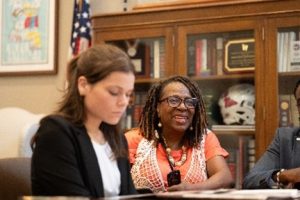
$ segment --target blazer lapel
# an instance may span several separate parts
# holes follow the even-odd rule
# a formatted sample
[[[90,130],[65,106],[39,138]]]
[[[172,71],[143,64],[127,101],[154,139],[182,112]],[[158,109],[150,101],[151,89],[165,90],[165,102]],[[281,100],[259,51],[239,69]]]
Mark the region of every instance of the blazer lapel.
[[[300,152],[300,129],[298,128],[296,129],[295,130],[295,131],[293,135],[293,158],[292,156],[293,160],[292,162],[293,167],[300,167],[300,158],[299,160]]]
[[[93,147],[90,139],[84,127],[83,127],[78,136],[78,141],[81,148],[81,152],[83,161],[84,170],[86,174],[86,181],[90,190],[93,194],[93,196],[97,196],[102,197],[104,196],[104,192],[102,178],[100,170],[100,166],[98,165],[98,161]]]
[[[128,176],[126,162],[125,163],[124,158],[118,158],[117,161],[118,166],[120,173],[121,178],[120,195],[124,194],[128,194],[129,190],[128,192]]]

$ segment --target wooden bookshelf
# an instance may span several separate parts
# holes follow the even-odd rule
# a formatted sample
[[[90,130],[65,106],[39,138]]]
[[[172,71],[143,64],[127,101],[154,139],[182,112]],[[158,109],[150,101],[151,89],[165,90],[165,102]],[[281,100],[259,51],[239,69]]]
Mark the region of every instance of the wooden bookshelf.
[[[140,39],[154,41],[160,39],[164,45],[163,61],[163,76],[155,77],[137,77],[136,87],[137,91],[147,91],[150,85],[164,78],[175,74],[188,75],[188,64],[190,59],[188,53],[190,46],[189,40],[193,38],[204,38],[208,39],[221,37],[225,40],[232,38],[244,39],[249,37],[255,40],[255,65],[253,71],[249,72],[233,73],[215,73],[208,76],[194,75],[190,77],[198,82],[204,94],[208,93],[213,95],[212,100],[217,108],[218,99],[221,93],[230,86],[240,83],[252,83],[255,87],[255,121],[254,130],[231,130],[229,134],[254,135],[255,141],[255,150],[257,159],[261,156],[273,138],[275,131],[279,124],[279,94],[284,93],[291,94],[295,83],[299,76],[300,72],[278,72],[277,60],[278,56],[277,51],[280,47],[277,46],[278,33],[284,31],[299,30],[300,24],[300,5],[299,0],[251,0],[239,1],[235,0],[219,1],[195,1],[186,3],[182,1],[177,4],[144,6],[130,12],[98,15],[92,17],[93,36],[93,44],[117,40]],[[211,125],[223,125],[222,121],[218,119]],[[216,111],[212,111],[212,118],[216,113],[220,118],[220,111],[216,109]],[[226,130],[213,130],[218,134],[225,134]],[[226,53],[223,46],[222,54]]]
[[[255,134],[255,126],[253,125],[218,125],[212,125],[212,128],[211,128],[214,133],[221,135],[236,135],[245,136],[250,135],[254,136]]]

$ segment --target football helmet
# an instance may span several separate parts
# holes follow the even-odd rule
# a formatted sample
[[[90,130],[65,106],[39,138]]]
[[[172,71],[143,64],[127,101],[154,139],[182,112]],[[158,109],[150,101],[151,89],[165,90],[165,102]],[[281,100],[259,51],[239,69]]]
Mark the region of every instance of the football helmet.
[[[228,125],[251,125],[255,124],[255,90],[253,85],[243,83],[245,84],[239,84],[232,86],[225,91],[221,96],[218,103],[220,107],[221,113],[223,118],[223,122]]]

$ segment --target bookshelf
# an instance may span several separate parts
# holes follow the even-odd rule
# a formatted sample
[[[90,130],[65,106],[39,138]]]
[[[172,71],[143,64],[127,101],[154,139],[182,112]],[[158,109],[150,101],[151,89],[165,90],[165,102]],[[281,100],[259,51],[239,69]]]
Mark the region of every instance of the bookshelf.
[[[224,148],[229,152],[229,156],[226,160],[228,164],[230,170],[235,181],[235,188],[240,189],[242,188],[242,184],[243,178],[248,171],[253,167],[256,160],[255,155],[255,125],[212,125],[211,130],[217,134],[221,144],[223,148]]]
[[[214,133],[218,134],[233,135],[242,135],[240,136],[247,135],[255,135],[255,126],[253,125],[212,125],[211,129]]]
[[[299,41],[300,17],[300,5],[298,0],[260,0],[242,1],[231,0],[225,1],[213,0],[208,3],[197,2],[192,4],[173,5],[168,7],[140,8],[131,12],[96,15],[92,17],[92,23],[94,34],[93,43],[138,40],[149,47],[149,73],[145,76],[138,74],[135,87],[137,93],[142,94],[147,91],[152,84],[163,78],[176,74],[187,75],[196,81],[202,89],[208,112],[210,127],[224,125],[218,102],[222,93],[231,86],[244,83],[251,84],[255,87],[255,123],[249,131],[238,129],[232,130],[214,130],[222,141],[224,137],[234,138],[235,144],[233,146],[239,148],[239,143],[244,139],[254,139],[251,143],[254,150],[256,160],[261,156],[273,138],[276,129],[279,125],[281,114],[279,107],[280,99],[284,95],[290,99],[290,105],[291,125],[298,125],[292,94],[294,86],[300,75],[298,68],[296,53],[290,50]],[[283,35],[287,35],[288,40],[281,39]],[[240,55],[244,59],[237,59]]]

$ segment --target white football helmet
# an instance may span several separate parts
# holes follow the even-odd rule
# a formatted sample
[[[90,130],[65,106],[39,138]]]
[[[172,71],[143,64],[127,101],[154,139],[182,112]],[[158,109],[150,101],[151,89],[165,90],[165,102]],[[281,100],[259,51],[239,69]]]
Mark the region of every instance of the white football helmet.
[[[255,124],[255,93],[254,86],[250,84],[238,84],[229,88],[222,94],[218,102],[220,107],[222,116],[223,118],[223,122],[228,125],[234,125],[232,124],[241,125],[251,125]]]

